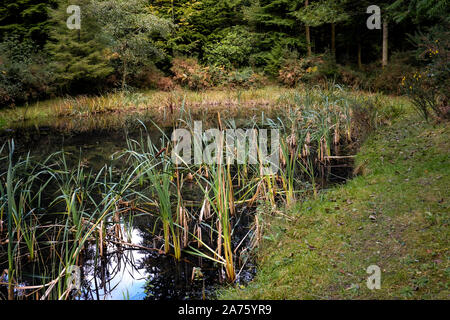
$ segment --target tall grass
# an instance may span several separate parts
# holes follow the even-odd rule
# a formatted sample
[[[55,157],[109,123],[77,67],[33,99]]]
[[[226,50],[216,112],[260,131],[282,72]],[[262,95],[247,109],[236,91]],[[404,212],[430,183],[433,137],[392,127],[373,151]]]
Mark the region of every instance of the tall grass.
[[[68,271],[70,266],[79,265],[79,257],[85,246],[86,242],[92,240],[92,235],[101,232],[98,226],[112,220],[116,227],[121,222],[110,218],[117,217],[120,212],[117,204],[134,194],[130,186],[136,185],[137,171],[132,168],[117,180],[114,179],[111,169],[104,168],[95,175],[91,172],[86,173],[80,162],[74,169],[69,169],[64,153],[56,153],[39,163],[33,161],[28,155],[24,158],[15,156],[15,144],[12,140],[8,144],[8,155],[2,157],[6,166],[0,175],[0,210],[2,218],[5,213],[7,217],[8,298],[13,299],[17,291],[27,290],[27,285],[23,289],[19,284],[24,282],[29,283],[28,277],[21,273],[24,265],[31,264],[37,273],[33,279],[54,279],[47,284],[31,285],[31,289],[41,290],[43,298],[52,298],[67,297],[69,293],[66,280],[69,276]]]
[[[158,218],[162,224],[164,243],[164,253],[169,253],[171,247],[173,247],[174,255],[177,260],[181,259],[182,243],[181,234],[186,234],[187,230],[185,230],[186,220],[186,214],[181,202],[181,197],[179,175],[175,173],[175,169],[168,152],[170,143],[163,131],[159,128],[163,134],[160,143],[162,147],[158,150],[156,146],[151,140],[149,136],[141,136],[141,142],[130,139],[127,140],[128,148],[124,153],[133,167],[134,166],[139,173],[138,178],[140,186],[143,187],[147,183],[151,185],[150,190],[154,196],[150,199],[146,196],[143,197],[154,204],[158,209]],[[176,197],[176,211],[171,203]],[[174,176],[177,176],[178,184],[174,183]]]
[[[212,195],[209,199],[212,208],[218,218],[217,221],[218,227],[217,252],[217,256],[222,257],[222,245],[223,247],[223,254],[225,262],[226,273],[229,280],[234,281],[236,276],[234,267],[234,263],[231,239],[231,234],[232,230],[230,218],[234,209],[232,200],[233,196],[233,188],[229,170],[229,166],[219,164],[216,166],[212,166],[209,168],[210,178],[208,182]]]

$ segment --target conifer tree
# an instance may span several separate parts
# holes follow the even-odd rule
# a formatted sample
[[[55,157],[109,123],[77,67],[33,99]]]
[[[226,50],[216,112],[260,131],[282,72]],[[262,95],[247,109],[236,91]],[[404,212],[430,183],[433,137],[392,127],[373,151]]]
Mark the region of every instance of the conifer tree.
[[[4,0],[0,2],[0,41],[13,34],[24,38],[32,40],[39,45],[44,45],[47,39],[50,26],[49,15],[49,8],[56,5],[56,0]]]
[[[248,6],[243,9],[244,17],[252,31],[261,34],[261,40],[258,46],[259,54],[254,54],[254,60],[261,65],[266,65],[265,71],[271,74],[277,74],[281,62],[284,57],[291,52],[298,52],[304,50],[306,46],[302,30],[303,27],[299,20],[293,15],[303,4],[303,0],[255,0]]]
[[[318,1],[305,1],[305,6],[293,14],[296,17],[305,24],[307,35],[306,34],[307,39],[310,39],[309,31],[309,27],[317,27],[326,24],[331,24],[331,49],[334,54],[335,50],[335,27],[337,23],[347,20],[349,16],[344,9],[345,0],[322,0]],[[311,55],[311,46],[309,43],[308,48],[308,55]]]
[[[112,74],[114,70],[109,60],[113,57],[112,53],[107,48],[105,42],[99,34],[101,30],[94,12],[93,4],[91,0],[61,0],[57,9],[52,11],[52,20],[54,27],[50,33],[50,40],[46,47],[52,58],[52,64],[55,74],[56,80],[60,90],[84,91],[93,87],[101,88],[103,82],[108,75]],[[67,7],[74,4],[79,5],[81,10],[81,28],[72,30],[67,27],[66,22],[69,15],[66,11]]]

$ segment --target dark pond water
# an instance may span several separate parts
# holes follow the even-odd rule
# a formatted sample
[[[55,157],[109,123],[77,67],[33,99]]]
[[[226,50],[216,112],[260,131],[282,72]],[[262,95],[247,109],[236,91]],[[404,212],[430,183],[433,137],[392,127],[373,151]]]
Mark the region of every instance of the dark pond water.
[[[202,299],[214,296],[214,292],[224,279],[224,273],[218,264],[210,260],[183,253],[182,261],[177,262],[174,257],[149,250],[110,244],[105,248],[103,257],[98,257],[96,244],[89,244],[84,252],[81,272],[82,276],[82,292],[75,299],[92,299],[96,300],[123,299],[141,300],[146,299]],[[149,135],[153,143],[157,143],[163,134],[148,121],[146,132],[140,123],[134,122],[105,130],[80,128],[73,122],[66,126],[60,123],[45,125],[40,124],[35,126],[25,123],[12,130],[5,130],[0,133],[0,143],[2,144],[9,139],[15,139],[16,153],[24,155],[28,152],[37,159],[43,159],[52,153],[64,150],[69,164],[75,166],[79,160],[94,171],[100,170],[105,164],[116,165],[110,156],[116,152],[122,151],[127,147],[126,136],[138,140],[143,135]],[[125,241],[143,247],[152,248],[158,240],[152,231],[154,223],[151,216],[136,215],[126,227]],[[233,239],[235,247],[246,235],[252,220],[252,214],[247,208],[239,208],[239,227],[234,230]],[[255,272],[255,266],[245,258],[245,266],[238,263],[237,268],[242,269],[236,282],[245,283],[251,280]],[[169,137],[171,130],[168,128],[163,130]],[[194,191],[186,197],[196,197]],[[237,260],[242,261],[238,255]]]
[[[181,261],[176,261],[172,256],[146,250],[120,248],[113,245],[108,246],[106,255],[100,260],[95,253],[96,249],[93,244],[87,248],[82,269],[82,286],[81,295],[76,299],[89,299],[98,300],[111,299],[115,300],[128,299],[132,300],[191,299],[204,299],[214,297],[215,291],[222,283],[223,275],[218,265],[209,260],[184,254]],[[128,236],[128,242],[144,246],[151,247],[154,242],[154,238],[149,230],[151,223],[148,218],[142,216],[134,218],[133,227]],[[247,262],[240,274],[238,279],[238,283],[247,283],[254,277],[255,269],[253,263]],[[235,247],[242,238],[246,227],[241,227],[234,236]],[[196,271],[202,272],[200,277]],[[249,220],[242,224],[249,224]],[[250,219],[250,215],[245,218]]]

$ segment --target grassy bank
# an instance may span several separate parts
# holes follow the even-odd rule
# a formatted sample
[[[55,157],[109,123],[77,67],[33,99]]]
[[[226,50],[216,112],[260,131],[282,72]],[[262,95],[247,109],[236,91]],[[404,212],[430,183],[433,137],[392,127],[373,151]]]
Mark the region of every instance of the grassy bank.
[[[103,114],[112,114],[116,116],[122,114],[141,114],[146,113],[154,117],[159,122],[169,121],[178,115],[183,105],[195,114],[209,113],[214,114],[218,111],[226,111],[235,116],[239,114],[241,106],[246,106],[247,113],[258,107],[258,111],[273,106],[280,97],[296,90],[273,86],[257,89],[215,90],[195,91],[179,89],[169,92],[150,90],[139,92],[119,92],[96,96],[62,97],[13,108],[5,108],[0,110],[0,127],[13,127],[20,122],[29,121],[39,124],[49,119],[54,119],[60,117],[68,117],[85,119]]]
[[[389,126],[380,129],[365,142],[357,157],[357,177],[320,195],[318,199],[301,202],[281,214],[273,213],[261,213],[260,220],[264,221],[264,239],[258,251],[259,267],[256,279],[246,287],[232,287],[221,293],[220,298],[245,299],[448,299],[450,271],[449,260],[449,248],[450,174],[450,127],[446,124],[432,125],[419,121],[415,116],[409,116]],[[377,264],[382,270],[380,290],[369,290],[366,285],[368,265]]]
[[[264,114],[270,116],[285,114],[287,109],[299,103],[323,104],[327,95],[329,100],[350,99],[357,101],[365,101],[372,98],[375,104],[388,105],[392,104],[392,98],[381,94],[345,90],[338,87],[330,87],[327,91],[317,87],[311,88],[287,88],[276,86],[267,86],[262,88],[240,89],[213,89],[201,91],[181,90],[176,90],[169,92],[151,90],[140,92],[120,92],[99,96],[84,96],[57,98],[19,107],[0,109],[0,129],[28,126],[45,126],[60,127],[68,130],[86,128],[82,131],[97,129],[104,129],[108,127],[119,127],[133,116],[150,118],[161,126],[171,126],[175,119],[184,118],[187,114],[197,120],[207,121],[216,117],[219,111],[222,118],[236,118],[247,119]],[[394,98],[397,106],[405,103],[404,98]],[[309,97],[307,101],[303,101],[300,97]]]

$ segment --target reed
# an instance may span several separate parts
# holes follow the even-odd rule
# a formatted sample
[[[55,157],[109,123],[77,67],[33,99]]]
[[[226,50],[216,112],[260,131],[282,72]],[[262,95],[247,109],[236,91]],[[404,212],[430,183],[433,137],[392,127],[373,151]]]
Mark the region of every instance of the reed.
[[[202,175],[201,180],[206,181],[207,187],[202,187],[206,198],[211,207],[212,210],[217,218],[216,222],[217,228],[217,248],[214,252],[215,260],[220,260],[224,262],[227,277],[229,281],[234,281],[236,277],[232,247],[232,236],[231,215],[234,210],[231,206],[233,202],[229,200],[233,198],[233,187],[231,179],[230,167],[222,164],[210,165],[208,169],[209,174],[207,178],[203,177]]]
[[[137,178],[141,187],[147,182],[151,185],[151,190],[156,197],[152,199],[146,198],[158,208],[158,217],[162,224],[164,243],[164,252],[168,254],[172,245],[174,251],[174,255],[177,260],[181,259],[182,246],[188,241],[186,234],[187,219],[187,215],[182,204],[182,199],[180,190],[181,186],[180,177],[175,174],[175,170],[167,151],[170,148],[168,138],[158,126],[158,128],[163,134],[161,140],[161,144],[164,148],[159,149],[155,146],[148,135],[145,138],[142,134],[140,142],[128,139],[128,148],[125,152],[132,164],[138,172]],[[175,197],[177,198],[177,204],[175,214],[173,209],[172,202]],[[174,176],[177,176],[177,184],[174,183]]]
[[[290,207],[295,201],[295,176],[296,170],[297,152],[294,140],[296,136],[290,136],[284,139],[281,139],[280,143],[281,155],[282,153],[281,162],[281,177],[283,189],[285,194],[285,198],[287,206]]]
[[[0,211],[2,218],[6,211],[8,244],[7,252],[8,260],[8,290],[10,299],[14,298],[14,292],[18,289],[17,284],[24,281],[20,272],[23,264],[31,263],[36,272],[42,272],[42,277],[34,276],[43,279],[50,277],[54,279],[49,286],[45,285],[31,286],[30,291],[36,287],[42,292],[42,298],[67,298],[70,292],[65,280],[70,266],[79,265],[79,258],[86,242],[91,239],[93,233],[102,232],[98,225],[106,225],[107,221],[112,221],[116,228],[120,223],[119,216],[120,210],[118,205],[122,199],[134,195],[131,187],[136,184],[137,172],[133,168],[121,175],[118,181],[113,177],[111,168],[103,168],[95,175],[91,172],[86,173],[81,163],[69,170],[64,153],[57,153],[50,156],[41,163],[33,163],[32,159],[28,156],[14,160],[14,142],[10,141],[8,156],[2,158],[7,164],[6,170],[0,174]],[[46,213],[58,216],[57,220],[49,225],[41,222],[35,210],[44,206]],[[47,199],[50,194],[56,194],[52,200]],[[19,289],[27,291],[27,286]],[[51,234],[53,239],[46,241]],[[48,242],[51,246],[42,245]]]

